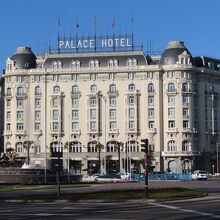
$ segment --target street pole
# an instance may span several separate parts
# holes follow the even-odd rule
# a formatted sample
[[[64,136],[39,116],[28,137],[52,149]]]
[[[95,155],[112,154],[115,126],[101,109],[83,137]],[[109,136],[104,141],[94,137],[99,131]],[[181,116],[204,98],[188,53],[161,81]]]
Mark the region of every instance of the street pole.
[[[69,117],[69,136],[68,149],[68,184],[70,179],[69,176],[70,178],[69,172],[70,174],[70,114]]]
[[[47,145],[45,148],[45,168],[44,172],[45,170],[44,177],[45,177],[44,181],[45,185],[47,181],[46,175],[47,177]]]
[[[58,164],[57,177],[58,191],[57,193],[59,194],[57,194],[59,198],[60,196],[60,154],[58,154]]]
[[[217,175],[219,172],[219,168],[218,155],[218,141],[217,143],[217,147],[216,145],[217,151],[216,149],[217,153],[217,164],[216,162],[217,168]]]

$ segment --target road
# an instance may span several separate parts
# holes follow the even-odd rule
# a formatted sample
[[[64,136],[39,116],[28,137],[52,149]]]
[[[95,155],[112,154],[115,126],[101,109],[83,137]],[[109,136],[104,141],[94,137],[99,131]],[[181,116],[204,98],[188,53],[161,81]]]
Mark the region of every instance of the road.
[[[208,196],[200,198],[174,201],[169,201],[158,203],[150,201],[136,201],[124,203],[87,203],[83,202],[79,203],[71,202],[30,202],[26,203],[20,202],[10,202],[0,201],[0,219],[5,220],[18,219],[22,220],[37,219],[76,219],[80,220],[97,219],[107,220],[114,219],[141,219],[188,219],[220,219],[220,180],[212,180],[210,181],[181,182],[179,181],[154,181],[149,183],[150,188],[165,187],[186,187],[199,189],[210,194]],[[134,187],[136,188],[141,187],[141,183],[134,184],[128,183],[130,184],[118,184],[96,185],[90,187],[90,191],[96,191],[113,188],[130,188]],[[77,191],[84,190],[88,190],[89,186],[87,189],[82,188],[72,189]]]

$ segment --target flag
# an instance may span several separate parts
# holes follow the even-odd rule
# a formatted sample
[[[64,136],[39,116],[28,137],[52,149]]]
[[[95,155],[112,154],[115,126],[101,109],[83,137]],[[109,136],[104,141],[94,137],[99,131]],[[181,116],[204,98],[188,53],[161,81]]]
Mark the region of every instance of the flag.
[[[79,28],[78,19],[76,21],[76,29],[78,29]]]
[[[115,22],[113,17],[112,26],[113,30],[115,26]]]

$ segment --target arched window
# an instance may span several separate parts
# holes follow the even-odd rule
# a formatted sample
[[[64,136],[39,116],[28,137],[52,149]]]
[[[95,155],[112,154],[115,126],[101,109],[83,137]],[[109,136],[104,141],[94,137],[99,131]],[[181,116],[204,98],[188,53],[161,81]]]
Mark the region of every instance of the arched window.
[[[17,95],[24,95],[24,88],[22,87],[18,87],[17,90]]]
[[[128,59],[127,64],[130,68],[132,65],[132,60],[130,59]]]
[[[69,152],[75,153],[79,153],[82,152],[82,146],[80,142],[71,142],[70,145]]]
[[[135,90],[135,84],[129,84],[128,87],[128,91],[130,92],[134,92]]]
[[[111,68],[113,68],[113,61],[111,60],[108,61],[108,66]]]
[[[173,83],[168,83],[168,92],[174,92],[175,90],[175,84]]]
[[[190,151],[190,148],[189,150],[190,146],[190,142],[188,140],[184,140],[182,143],[182,151]]]
[[[149,83],[148,86],[148,92],[154,92],[154,87],[153,83]]]
[[[96,141],[91,141],[93,142],[89,142],[88,145],[88,152],[97,152],[97,151],[96,147],[95,147],[98,142]]]
[[[63,152],[63,144],[60,142],[53,142],[51,145],[51,151],[54,152]]]
[[[125,148],[126,152],[139,152],[139,143],[136,141],[129,141],[127,142],[126,143],[126,150]]]
[[[137,60],[135,58],[132,60],[133,66],[137,66]]]
[[[111,142],[111,141],[107,143],[107,152],[117,152],[117,148],[116,147],[115,142]]]
[[[99,62],[100,61],[96,60],[94,62],[96,68],[99,67]]]
[[[79,69],[80,67],[80,61],[77,60],[76,63],[76,68]]]
[[[56,61],[55,60],[52,64],[53,71],[57,71],[58,67],[58,65]]]
[[[56,97],[54,98],[53,99],[53,106],[58,106],[59,102],[59,101],[57,97]]]
[[[36,86],[35,89],[35,95],[41,95],[41,91],[40,86]]]
[[[21,142],[17,142],[19,143],[16,143],[16,145],[15,149],[16,153],[22,153],[23,151],[23,144]]]
[[[189,90],[189,84],[186,82],[182,84],[182,91],[184,92],[188,92]]]
[[[97,92],[97,86],[95,85],[91,85],[90,90],[92,93]]]
[[[109,92],[112,93],[116,93],[116,85],[115,84],[111,84],[109,87]]]
[[[63,67],[63,63],[60,61],[58,61],[58,68],[60,71]]]
[[[60,91],[60,87],[57,85],[53,87],[53,91],[54,93],[58,93]]]
[[[72,88],[72,92],[73,94],[77,94],[79,91],[79,87],[77,85],[73,85]]]
[[[9,86],[7,89],[7,94],[8,96],[11,95],[11,88]]]
[[[174,140],[170,140],[172,141],[168,141],[168,145],[167,148],[168,146],[167,150],[170,151],[176,151],[176,144]]]
[[[117,67],[118,65],[118,60],[114,59],[114,64],[113,62],[114,67]]]
[[[94,68],[95,65],[93,60],[90,60],[89,65],[90,68]]]
[[[71,67],[72,69],[76,69],[76,61],[72,61],[71,63]]]

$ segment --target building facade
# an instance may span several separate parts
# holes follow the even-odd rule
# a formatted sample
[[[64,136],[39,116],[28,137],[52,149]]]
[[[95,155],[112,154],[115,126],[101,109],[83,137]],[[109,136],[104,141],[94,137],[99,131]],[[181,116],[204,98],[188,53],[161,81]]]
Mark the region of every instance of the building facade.
[[[141,139],[145,138],[149,139],[149,148],[153,153],[151,164],[153,171],[169,171],[181,173],[189,173],[196,169],[205,169],[210,172],[212,164],[216,164],[216,149],[218,138],[220,111],[219,113],[220,73],[220,60],[207,57],[193,57],[182,41],[171,41],[160,57],[146,55],[141,51],[73,53],[51,53],[36,57],[29,47],[19,47],[13,56],[6,61],[6,70],[2,77],[4,82],[4,150],[12,146],[21,158],[26,158],[29,152],[30,158],[30,163],[33,167],[46,168],[53,166],[53,162],[56,158],[56,152],[62,152],[61,156],[63,167],[74,172],[98,172],[99,162],[99,151],[97,147],[98,142],[104,146],[100,151],[101,163],[101,172],[112,171],[118,171],[120,157],[120,171],[135,172],[142,172],[144,155],[141,149]],[[119,157],[117,141],[123,143]]]

